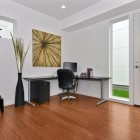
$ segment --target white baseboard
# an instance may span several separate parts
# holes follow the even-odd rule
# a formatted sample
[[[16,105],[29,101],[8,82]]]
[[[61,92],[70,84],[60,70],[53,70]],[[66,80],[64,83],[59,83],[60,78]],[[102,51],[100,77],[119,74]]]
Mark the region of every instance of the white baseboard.
[[[111,101],[121,103],[129,105],[131,105],[133,104],[129,104],[131,103],[129,101],[121,100],[110,98],[108,99]]]
[[[14,105],[14,102],[4,102],[4,106]]]

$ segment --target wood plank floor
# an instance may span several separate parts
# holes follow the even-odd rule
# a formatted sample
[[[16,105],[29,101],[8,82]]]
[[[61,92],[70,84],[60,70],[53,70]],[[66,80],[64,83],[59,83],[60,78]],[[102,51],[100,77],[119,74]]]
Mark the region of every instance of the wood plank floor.
[[[135,107],[121,104],[113,102],[107,102],[99,106],[95,105],[98,100],[94,98],[80,95],[78,95],[78,101],[74,100],[70,101],[66,100],[59,103],[57,95],[52,97],[50,103],[45,103],[41,105],[36,105],[36,108],[29,105],[22,107],[17,108],[13,106],[9,106],[5,107],[5,111],[4,114],[0,114],[0,140],[140,140],[140,107]]]

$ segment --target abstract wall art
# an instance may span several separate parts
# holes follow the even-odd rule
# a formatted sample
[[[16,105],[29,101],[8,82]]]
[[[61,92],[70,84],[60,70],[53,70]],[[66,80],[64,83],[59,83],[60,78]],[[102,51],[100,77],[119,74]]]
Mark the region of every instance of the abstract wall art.
[[[32,47],[33,45],[32,51],[32,55],[33,59],[32,57],[33,65],[35,67],[60,67],[61,65],[61,36],[59,36],[52,34],[40,31],[33,29],[32,32]]]

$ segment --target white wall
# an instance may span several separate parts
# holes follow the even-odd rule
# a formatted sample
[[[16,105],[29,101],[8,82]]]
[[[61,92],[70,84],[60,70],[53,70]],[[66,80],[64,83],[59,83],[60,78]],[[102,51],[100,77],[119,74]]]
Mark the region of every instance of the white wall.
[[[128,16],[130,21],[130,40],[129,38],[130,47],[129,58],[130,56],[129,63],[129,67],[130,71],[129,75],[130,91],[130,99],[129,97],[130,104],[133,104],[133,54],[133,25],[133,14],[140,12],[140,9],[126,13],[122,14],[124,15],[120,15],[111,19],[108,19],[99,23],[93,25],[74,32],[69,33],[65,33],[64,52],[65,52],[63,57],[65,61],[73,61],[78,62],[78,74],[80,74],[80,72],[86,72],[86,68],[90,67],[93,68],[93,75],[96,76],[110,76],[111,78],[109,67],[109,61],[110,43],[109,38],[110,22],[111,22],[117,19]],[[91,96],[98,97],[100,96],[100,87],[99,83],[93,82],[84,81],[80,81],[78,91],[80,93]],[[104,87],[104,97],[109,97],[109,82],[106,81]]]
[[[17,21],[17,36],[24,38],[26,46],[32,39],[32,29],[36,29],[56,34],[58,35],[62,35],[62,62],[65,61],[76,61],[78,64],[78,70],[77,74],[80,74],[82,72],[86,72],[86,68],[93,68],[93,76],[109,76],[109,23],[110,19],[104,21],[82,29],[81,30],[69,33],[64,32],[61,34],[61,31],[59,29],[60,22],[54,19],[20,5],[16,4],[9,0],[1,0],[0,5],[0,16],[8,17]],[[5,98],[5,104],[10,104],[14,103],[15,91],[16,84],[17,80],[17,74],[13,51],[11,47],[12,45],[10,40],[0,39],[0,71],[1,69],[0,76],[0,94]],[[32,47],[30,47],[25,63],[23,70],[23,76],[38,76],[51,75],[56,72],[57,68],[40,68],[32,67]],[[98,97],[100,96],[100,83],[98,82],[80,81],[78,91],[79,93],[91,96]],[[57,85],[57,81],[51,81],[51,95],[57,94],[61,90],[59,90]],[[104,85],[104,96],[107,97],[109,96],[109,82],[105,80]],[[27,82],[23,80],[24,84],[26,97],[27,97]],[[131,22],[133,17],[131,15]],[[131,62],[132,63],[133,59]]]
[[[59,29],[60,22],[54,19],[35,11],[15,3],[9,0],[1,0],[0,3],[0,16],[3,16],[17,21],[17,29],[16,36],[24,38],[25,45],[27,46],[32,39],[32,29],[37,29],[45,32],[55,33],[53,34],[61,35],[61,31]],[[10,104],[14,103],[15,94],[15,90],[17,79],[17,73],[13,50],[11,42],[11,40],[1,39],[0,40],[0,95],[4,98],[5,104]],[[23,70],[23,76],[34,76],[47,75],[51,75],[56,72],[57,68],[40,68],[32,67],[32,44],[26,58],[25,63]],[[59,90],[58,91],[57,81],[55,81],[52,86],[52,83],[51,86],[51,95],[57,94]],[[23,80],[25,91],[26,99],[27,97],[27,81]]]
[[[65,39],[64,46],[64,56],[63,56],[65,61],[73,61],[78,63],[78,70],[77,74],[79,74],[82,72],[86,72],[86,69],[89,68],[93,68],[93,75],[96,76],[109,76],[109,24],[107,21],[103,21],[103,22],[88,27],[68,34],[65,34],[64,41]],[[87,95],[96,97],[100,97],[100,82],[92,81],[80,81],[79,85],[78,92],[79,93]],[[104,88],[105,96],[108,97],[109,90],[109,86],[107,81],[105,81],[104,84]]]

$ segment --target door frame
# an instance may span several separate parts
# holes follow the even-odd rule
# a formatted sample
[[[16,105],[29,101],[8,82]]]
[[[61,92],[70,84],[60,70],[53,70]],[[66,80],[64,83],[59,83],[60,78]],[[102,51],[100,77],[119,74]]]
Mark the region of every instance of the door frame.
[[[134,26],[133,21],[133,14],[126,14],[126,15],[118,17],[119,18],[115,18],[111,20],[110,19],[109,26],[110,26],[109,37],[110,41],[109,39],[110,46],[108,47],[110,47],[109,52],[110,55],[109,60],[109,62],[110,60],[109,65],[110,63],[109,68],[110,71],[109,72],[112,78],[113,69],[112,71],[112,60],[113,56],[111,55],[113,55],[112,50],[113,52],[112,47],[112,43],[113,45],[112,38],[112,24],[116,22],[118,22],[122,20],[128,19],[129,21],[129,101],[121,100],[119,99],[121,98],[112,98],[112,79],[110,80],[109,87],[109,100],[110,100],[123,103],[133,105],[134,103],[133,90],[134,92],[133,88],[134,76],[133,63],[134,59],[133,55],[134,57],[133,46],[134,46],[133,43],[133,24]]]

